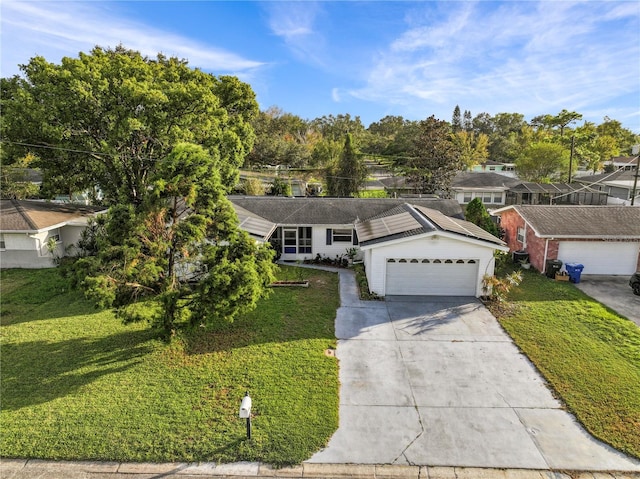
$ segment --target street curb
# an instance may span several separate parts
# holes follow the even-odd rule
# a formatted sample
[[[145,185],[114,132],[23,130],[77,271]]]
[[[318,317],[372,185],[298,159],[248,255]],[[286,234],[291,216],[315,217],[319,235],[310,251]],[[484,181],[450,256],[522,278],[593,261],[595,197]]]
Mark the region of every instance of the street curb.
[[[254,478],[259,477],[282,478],[302,478],[405,479],[640,479],[640,472],[604,471],[565,471],[463,467],[421,466],[376,464],[327,464],[305,463],[291,467],[279,468],[256,462],[242,462],[226,464],[218,464],[210,462],[200,463],[128,463],[85,461],[78,462],[13,459],[1,459],[0,464],[0,477],[37,477],[43,479],[64,477],[101,478],[128,478],[132,479],[153,477],[160,478],[195,478],[199,479],[224,477],[235,478]]]

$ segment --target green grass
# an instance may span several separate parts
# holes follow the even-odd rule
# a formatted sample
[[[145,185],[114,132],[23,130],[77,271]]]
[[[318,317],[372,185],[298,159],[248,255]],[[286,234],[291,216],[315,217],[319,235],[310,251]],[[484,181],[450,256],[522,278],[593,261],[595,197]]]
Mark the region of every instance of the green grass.
[[[358,192],[356,196],[360,198],[388,198],[389,196],[385,189],[381,190],[362,190]]]
[[[535,272],[524,272],[524,282],[509,294],[509,307],[497,312],[498,320],[537,367],[581,423],[596,437],[630,455],[640,457],[640,329],[634,324],[586,295],[569,283],[555,282]]]
[[[338,360],[323,354],[327,348],[335,348],[334,319],[339,299],[336,274],[313,270],[303,272],[310,280],[310,288],[277,288],[253,313],[213,329],[180,334],[168,345],[144,324],[124,325],[109,311],[93,310],[79,292],[65,290],[54,270],[8,270],[2,272],[1,384],[0,457],[82,460],[145,461],[261,461],[278,465],[299,463],[324,446],[338,425]],[[246,440],[245,421],[238,418],[239,403],[247,390],[253,398],[253,439]],[[297,268],[282,267],[279,279],[298,279]]]

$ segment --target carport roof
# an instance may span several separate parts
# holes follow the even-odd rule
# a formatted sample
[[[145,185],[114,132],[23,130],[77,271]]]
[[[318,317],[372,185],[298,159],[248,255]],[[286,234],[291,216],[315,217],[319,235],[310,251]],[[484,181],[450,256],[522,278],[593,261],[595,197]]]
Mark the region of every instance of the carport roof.
[[[553,206],[537,205],[514,205],[497,210],[493,213],[498,215],[510,210],[515,210],[536,233],[541,238],[579,238],[602,239],[640,239],[640,207],[624,206],[585,206],[557,205]]]
[[[414,204],[412,205],[406,203],[382,214],[356,223],[355,226],[361,246],[365,246],[437,231],[442,231],[504,246],[504,242],[476,225],[465,220],[448,216],[437,210]]]

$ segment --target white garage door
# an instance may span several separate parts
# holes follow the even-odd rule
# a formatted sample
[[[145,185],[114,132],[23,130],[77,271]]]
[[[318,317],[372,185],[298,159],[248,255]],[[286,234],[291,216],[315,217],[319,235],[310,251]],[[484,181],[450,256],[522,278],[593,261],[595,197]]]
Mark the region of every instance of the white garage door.
[[[396,258],[387,260],[386,281],[386,295],[431,295],[454,296],[475,296],[478,277],[478,267],[479,261],[475,259],[432,259]]]
[[[561,242],[559,246],[558,259],[566,263],[579,263],[584,265],[583,274],[627,275],[635,272],[637,264],[640,244],[627,242],[591,242],[585,241],[581,242],[577,241],[573,242]]]

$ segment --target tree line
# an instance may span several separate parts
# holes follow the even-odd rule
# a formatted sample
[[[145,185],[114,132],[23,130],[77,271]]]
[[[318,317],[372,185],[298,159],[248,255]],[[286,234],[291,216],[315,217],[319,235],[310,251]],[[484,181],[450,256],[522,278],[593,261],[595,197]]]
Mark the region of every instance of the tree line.
[[[349,114],[330,115],[308,121],[275,107],[260,112],[253,124],[256,135],[256,142],[245,163],[245,167],[263,167],[269,165],[283,165],[295,168],[326,168],[337,162],[342,150],[344,136],[348,133],[352,136],[352,144],[359,154],[382,158],[389,164],[400,169],[414,170],[416,160],[420,155],[417,150],[424,145],[424,127],[436,128],[446,136],[456,154],[451,168],[468,169],[489,160],[501,163],[515,164],[521,177],[526,180],[543,182],[568,180],[569,160],[573,150],[573,170],[579,167],[595,172],[601,169],[603,163],[612,157],[630,155],[632,146],[640,141],[640,137],[616,120],[607,117],[599,124],[582,120],[581,113],[564,110],[554,115],[548,114],[535,117],[528,122],[521,113],[500,113],[493,115],[483,112],[474,116],[466,109],[462,115],[460,108],[455,106],[450,122],[439,123],[407,120],[400,116],[387,116],[365,127],[358,116],[353,117]]]

